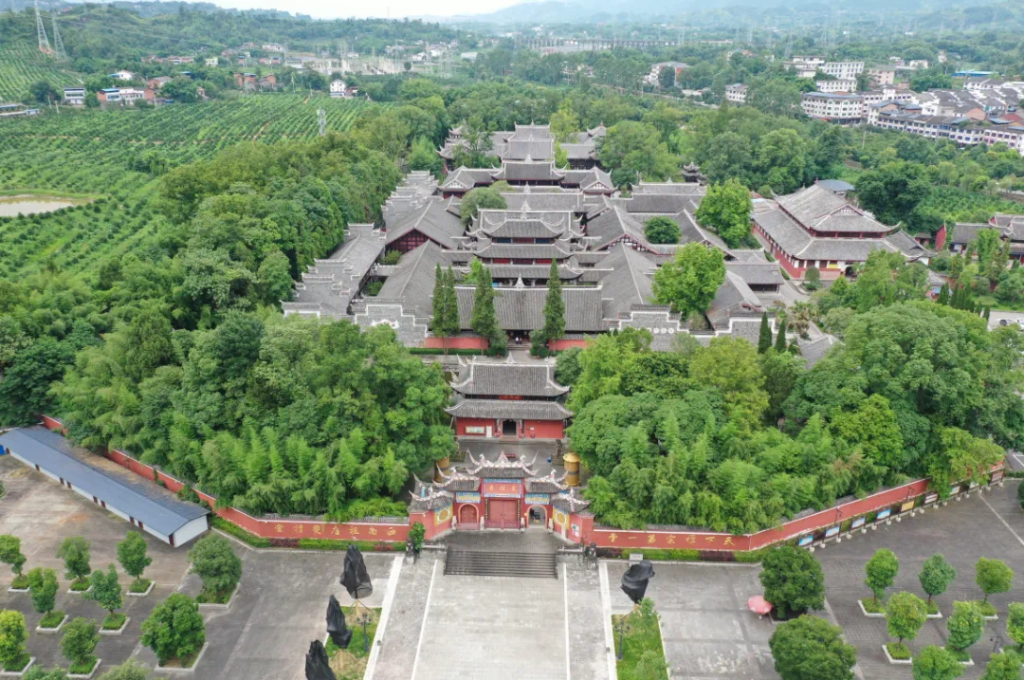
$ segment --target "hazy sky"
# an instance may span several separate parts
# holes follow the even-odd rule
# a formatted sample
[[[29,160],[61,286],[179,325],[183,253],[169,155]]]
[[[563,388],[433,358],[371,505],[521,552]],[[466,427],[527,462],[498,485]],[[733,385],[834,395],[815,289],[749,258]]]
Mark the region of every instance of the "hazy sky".
[[[429,15],[448,16],[462,14],[478,14],[490,12],[516,3],[517,0],[376,0],[372,2],[339,2],[328,0],[209,0],[219,6],[242,9],[278,9],[296,13],[307,14],[316,18],[375,17],[387,17],[396,18]]]

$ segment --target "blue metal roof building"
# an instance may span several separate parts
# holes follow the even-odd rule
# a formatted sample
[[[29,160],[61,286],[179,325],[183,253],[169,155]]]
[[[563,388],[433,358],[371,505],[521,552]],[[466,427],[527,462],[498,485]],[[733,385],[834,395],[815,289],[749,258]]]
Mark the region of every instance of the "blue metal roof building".
[[[64,437],[41,426],[13,429],[0,436],[0,448],[20,461],[58,481],[63,485],[173,546],[182,546],[208,529],[208,510],[198,505],[181,501],[171,492],[126,470],[122,470],[111,462],[111,470],[92,464],[89,458],[99,458],[83,450],[75,449]]]

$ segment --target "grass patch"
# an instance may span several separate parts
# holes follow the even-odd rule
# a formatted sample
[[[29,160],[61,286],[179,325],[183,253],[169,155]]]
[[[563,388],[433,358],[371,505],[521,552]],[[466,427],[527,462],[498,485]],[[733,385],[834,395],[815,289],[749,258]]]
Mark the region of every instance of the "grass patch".
[[[28,577],[24,574],[22,574],[15,577],[10,587],[14,589],[25,589],[29,587]]]
[[[39,628],[52,629],[57,628],[65,618],[65,612],[57,610],[56,611],[52,611],[43,616],[39,623]]]
[[[217,529],[229,534],[234,537],[255,548],[267,548],[271,547],[270,539],[265,538],[255,535],[236,525],[218,516],[214,515],[211,519],[212,526]]]
[[[483,350],[462,348],[458,349],[454,348],[449,348],[447,354],[450,356],[478,356],[484,354]],[[445,355],[444,348],[417,348],[409,348],[410,354],[419,355]]]
[[[299,549],[346,551],[349,545],[355,545],[362,552],[378,552],[390,550],[397,551],[404,550],[405,542],[371,541],[353,541],[330,539],[299,539],[298,544]]]
[[[20,672],[28,665],[31,660],[30,656],[27,652],[23,652],[18,658],[9,664],[4,664],[3,669],[8,672]]]
[[[73,581],[70,585],[70,590],[77,592],[83,592],[87,590],[90,586],[90,581],[87,577],[83,577]]]
[[[129,588],[129,592],[138,594],[145,593],[149,588],[152,583],[151,579],[139,578],[132,582]]]
[[[881,601],[874,598],[862,600],[861,601],[865,611],[870,614],[885,614],[885,604]]]
[[[997,616],[997,611],[995,607],[992,603],[983,601],[974,601],[983,616],[991,617],[992,616]]]
[[[123,613],[113,613],[115,614],[110,614],[102,621],[102,630],[119,630],[124,624],[127,618],[127,615]]]
[[[197,652],[184,659],[172,658],[168,659],[167,663],[157,666],[157,670],[165,668],[190,668],[195,664],[196,660],[201,653],[203,648],[200,648]]]
[[[971,658],[968,650],[958,650],[951,648],[947,646],[946,649],[949,652],[958,660],[963,663],[970,662]]]
[[[68,671],[70,674],[83,675],[89,675],[94,668],[98,660],[96,656],[90,656],[86,663],[75,663],[71,664]]]
[[[926,601],[926,611],[928,615],[936,615],[940,613],[939,607],[936,601]]]
[[[344,650],[340,649],[328,638],[325,648],[330,659],[330,666],[338,680],[360,680],[364,675],[368,654],[364,649],[364,641],[368,650],[372,650],[376,631],[380,617],[381,609],[369,609],[360,605],[358,612],[354,606],[342,608],[346,621],[347,626],[351,629],[353,634],[348,648]],[[362,615],[369,615],[365,638],[358,617]]]
[[[213,591],[203,588],[196,598],[196,601],[201,604],[227,604],[234,592],[234,588],[228,591]]]
[[[767,553],[769,549],[767,548],[763,548],[761,549],[734,553],[735,561],[741,563],[760,563],[763,558]]]
[[[616,652],[622,645],[622,659],[617,661],[617,676],[619,680],[634,680],[640,678],[657,678],[667,680],[668,676],[657,613],[653,610],[653,602],[645,598],[639,607],[627,615],[613,615],[612,620]]]
[[[700,551],[693,549],[641,549],[626,549],[622,551],[622,557],[627,559],[631,554],[642,554],[644,558],[654,561],[700,561]]]
[[[908,646],[902,643],[887,643],[886,648],[890,656],[894,660],[907,660],[912,658],[911,652]]]

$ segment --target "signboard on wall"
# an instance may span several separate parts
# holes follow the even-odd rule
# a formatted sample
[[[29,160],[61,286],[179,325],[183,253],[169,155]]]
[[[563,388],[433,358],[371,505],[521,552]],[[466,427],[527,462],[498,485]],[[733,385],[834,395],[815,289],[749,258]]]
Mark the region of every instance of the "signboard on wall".
[[[990,479],[990,482],[993,483],[997,482],[1003,479],[1005,474],[1004,470],[998,470],[993,472]]]
[[[807,534],[809,535],[804,536],[799,539],[798,544],[801,547],[805,547],[811,545],[815,537],[811,534]]]
[[[900,511],[905,512],[913,510],[915,504],[915,500],[909,500],[904,502],[901,506]]]
[[[863,526],[866,522],[866,518],[862,515],[861,517],[854,519],[851,525],[851,530],[859,528]]]
[[[482,426],[465,426],[465,434],[476,435],[482,435],[486,434],[486,428]]]
[[[544,493],[527,493],[525,496],[525,503],[528,505],[546,505],[550,503],[550,494]]]
[[[481,496],[479,492],[456,492],[455,497],[455,501],[462,503],[479,503],[481,500]]]
[[[829,528],[825,532],[825,539],[829,539],[838,535],[840,531],[840,526],[834,526]]]
[[[522,494],[521,482],[513,482],[485,481],[482,487],[483,496],[491,498],[520,498]]]
[[[572,530],[572,533],[574,537],[579,537],[581,532],[580,526],[574,523],[571,526]]]
[[[887,508],[878,512],[876,517],[876,521],[884,520],[890,517],[891,513],[891,509]]]
[[[960,493],[961,488],[959,484],[955,484],[951,486],[950,491],[950,495],[956,495]]]
[[[568,516],[563,512],[556,509],[553,512],[553,519],[554,523],[559,525],[564,526],[568,524],[569,520]]]
[[[930,504],[936,502],[938,499],[938,494],[933,492],[926,495],[924,501],[925,504]]]
[[[435,526],[441,525],[450,521],[452,517],[452,506],[450,505],[436,510],[434,514],[435,518]]]

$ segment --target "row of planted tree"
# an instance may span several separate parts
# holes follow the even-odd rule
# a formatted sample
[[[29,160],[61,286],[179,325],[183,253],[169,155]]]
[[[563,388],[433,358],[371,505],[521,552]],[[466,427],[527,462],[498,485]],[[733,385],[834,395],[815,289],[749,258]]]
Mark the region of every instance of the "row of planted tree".
[[[913,680],[952,680],[962,674],[965,665],[973,665],[969,650],[982,636],[986,621],[998,618],[997,609],[988,601],[991,595],[1011,591],[1014,571],[1002,561],[981,557],[975,565],[976,583],[984,596],[982,600],[954,602],[946,622],[948,633],[945,647],[926,646],[915,657],[905,642],[915,640],[928,618],[941,618],[942,614],[934,598],[944,593],[957,576],[957,570],[940,554],[934,554],[924,562],[918,578],[927,600],[911,592],[897,592],[886,599],[886,591],[893,586],[899,571],[899,560],[891,550],[881,549],[865,564],[865,583],[873,594],[871,599],[857,601],[866,617],[885,617],[889,636],[897,640],[883,645],[890,663],[913,664]],[[856,649],[841,638],[841,629],[806,613],[824,608],[825,591],[822,567],[809,552],[792,546],[781,546],[770,551],[763,560],[760,579],[777,618],[786,620],[771,637],[770,644],[777,669],[784,680],[811,678],[799,669],[815,668],[816,680],[847,679],[856,660]],[[1007,612],[1006,633],[1017,647],[992,655],[986,667],[984,680],[1019,680],[1024,659],[1024,603],[1010,603]]]
[[[23,573],[26,558],[21,551],[20,538],[4,534],[0,539],[0,562],[10,565],[15,575],[10,591],[29,593],[33,609],[42,616],[37,628],[40,633],[55,633],[62,630],[61,650],[70,663],[69,674],[90,675],[100,662],[95,653],[101,634],[120,635],[127,627],[130,617],[118,611],[124,606],[123,590],[114,563],[104,570],[93,571],[90,565],[90,542],[81,537],[69,537],[61,543],[56,556],[64,561],[66,577],[71,580],[69,591],[94,601],[107,613],[101,624],[82,616],[67,622],[68,614],[55,608],[59,584],[55,570],[39,567]],[[226,539],[215,534],[209,534],[197,542],[189,554],[193,570],[202,580],[202,589],[196,599],[176,592],[155,607],[148,619],[141,624],[141,642],[155,652],[160,667],[189,667],[195,663],[205,644],[205,625],[199,610],[199,603],[223,604],[229,601],[241,577],[242,564]],[[33,660],[25,647],[29,636],[24,614],[17,610],[1,610],[0,615],[0,664],[7,673],[26,670]],[[129,587],[129,595],[142,597],[151,593],[153,582],[141,576],[151,563],[145,538],[138,532],[130,532],[117,546],[118,560],[125,572],[134,579]],[[53,677],[61,677],[62,669],[53,669]],[[50,677],[37,670],[43,680]]]

